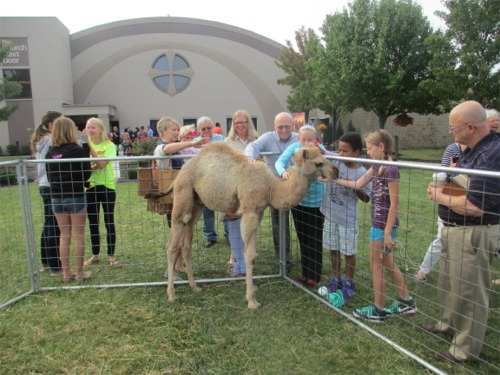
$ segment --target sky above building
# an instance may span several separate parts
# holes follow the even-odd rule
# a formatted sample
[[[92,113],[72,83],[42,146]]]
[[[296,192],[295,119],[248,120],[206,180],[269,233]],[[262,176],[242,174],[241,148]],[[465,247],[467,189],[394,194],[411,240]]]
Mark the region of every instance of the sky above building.
[[[343,9],[350,2],[346,0],[317,0],[306,2],[290,1],[286,2],[263,0],[242,1],[228,0],[213,0],[209,1],[197,0],[143,0],[131,2],[126,2],[95,0],[76,1],[60,0],[23,0],[2,3],[2,16],[55,16],[68,27],[71,33],[83,30],[90,27],[116,21],[134,18],[164,16],[197,18],[225,23],[250,30],[284,44],[286,40],[293,40],[294,32],[302,26],[313,28],[317,31],[322,24],[327,14],[332,14]],[[433,13],[443,8],[439,0],[416,0],[434,28],[443,28],[443,21]]]

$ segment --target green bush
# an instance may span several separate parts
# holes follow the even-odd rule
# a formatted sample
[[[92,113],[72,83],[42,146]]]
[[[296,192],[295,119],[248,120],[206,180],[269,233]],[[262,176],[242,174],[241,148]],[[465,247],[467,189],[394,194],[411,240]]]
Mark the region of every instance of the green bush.
[[[0,170],[0,186],[10,186],[15,185],[17,184],[17,180],[15,171],[7,169],[8,170]]]
[[[154,150],[158,144],[158,138],[152,137],[153,138],[149,138],[142,140],[137,140],[133,142],[132,147],[132,154],[136,156],[147,155],[152,155],[154,151]]]
[[[31,154],[31,150],[29,145],[27,144],[23,145],[22,145],[20,149],[20,155],[29,155]]]
[[[19,155],[20,151],[19,146],[16,144],[10,144],[8,145],[7,146],[7,151],[8,155],[12,156]]]

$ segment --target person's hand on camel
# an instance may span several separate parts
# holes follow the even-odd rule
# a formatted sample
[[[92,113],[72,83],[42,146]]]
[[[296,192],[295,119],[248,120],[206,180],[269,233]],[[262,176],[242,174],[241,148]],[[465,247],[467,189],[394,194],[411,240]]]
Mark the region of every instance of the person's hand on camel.
[[[281,176],[281,177],[283,180],[287,180],[289,177],[289,173],[285,171]]]
[[[199,137],[194,139],[190,142],[192,143],[192,147],[200,148],[201,147],[205,144],[207,144],[210,140],[210,139],[202,137]]]

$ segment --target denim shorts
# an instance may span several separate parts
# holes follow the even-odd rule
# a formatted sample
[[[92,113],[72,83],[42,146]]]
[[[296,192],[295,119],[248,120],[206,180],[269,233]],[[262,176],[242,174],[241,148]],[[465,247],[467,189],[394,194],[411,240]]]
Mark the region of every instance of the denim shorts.
[[[86,199],[84,195],[80,196],[71,197],[63,198],[52,198],[51,203],[52,201],[52,208],[54,213],[57,214],[65,213],[74,214],[83,212],[86,208],[87,204],[86,203]]]
[[[384,229],[373,227],[371,227],[370,232],[370,240],[373,241],[384,241]],[[391,236],[394,241],[397,237],[398,232],[398,228],[394,227],[392,230],[391,235]]]

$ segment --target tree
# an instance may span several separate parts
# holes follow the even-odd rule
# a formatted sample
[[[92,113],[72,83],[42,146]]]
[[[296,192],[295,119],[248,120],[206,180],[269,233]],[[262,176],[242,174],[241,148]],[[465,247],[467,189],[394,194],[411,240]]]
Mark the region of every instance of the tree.
[[[298,51],[294,49],[290,41],[286,42],[287,46],[281,53],[276,63],[287,75],[283,78],[278,80],[278,84],[290,86],[290,92],[287,98],[289,110],[295,112],[305,112],[305,121],[308,122],[308,116],[311,109],[316,108],[315,101],[316,94],[313,79],[314,67],[311,61],[319,52],[321,48],[320,40],[313,30],[302,28],[295,32],[295,39]]]
[[[454,66],[446,69],[435,60],[436,66],[439,70],[435,72],[438,81],[448,81],[451,76],[455,79],[454,90],[449,97],[450,100],[473,99],[478,101],[487,106],[500,108],[500,24],[499,20],[500,10],[500,0],[446,0],[442,2],[446,6],[446,11],[436,13],[446,22],[447,28],[446,34],[442,37],[449,39],[450,45],[445,54],[453,58]],[[437,56],[442,60],[442,56]]]
[[[4,121],[8,119],[11,114],[18,108],[14,105],[5,103],[5,99],[14,97],[20,93],[22,88],[20,84],[16,82],[11,81],[5,78],[2,78],[2,74],[0,70],[0,121]],[[2,62],[9,52],[9,47],[5,48],[0,48],[0,63]]]
[[[360,107],[377,115],[380,128],[384,128],[387,118],[391,115],[411,112],[426,113],[440,113],[443,109],[439,104],[439,100],[423,83],[433,78],[428,65],[432,57],[430,48],[424,43],[432,33],[428,20],[423,16],[421,8],[410,0],[354,0],[345,11],[327,17],[323,26],[326,53],[330,67],[335,67],[335,78],[338,84],[336,88],[340,95],[339,102],[341,107],[350,111]]]

